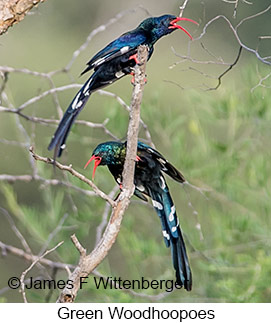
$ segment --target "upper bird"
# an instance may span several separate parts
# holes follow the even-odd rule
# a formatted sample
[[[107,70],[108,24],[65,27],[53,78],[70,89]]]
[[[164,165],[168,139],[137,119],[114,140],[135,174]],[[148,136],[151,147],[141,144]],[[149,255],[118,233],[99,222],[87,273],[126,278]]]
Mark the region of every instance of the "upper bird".
[[[176,24],[179,21],[189,21],[198,24],[191,19],[180,17],[176,17],[172,15],[164,15],[159,17],[151,17],[146,19],[135,29],[124,34],[109,44],[95,55],[87,64],[87,68],[81,73],[83,74],[93,69],[94,72],[78,92],[67,109],[48,147],[49,150],[55,149],[54,157],[60,157],[64,148],[67,137],[73,123],[78,115],[85,105],[91,93],[112,83],[126,75],[132,73],[132,68],[138,63],[137,56],[137,48],[141,45],[147,45],[149,49],[148,59],[150,59],[154,49],[154,45],[161,37],[171,33],[177,29],[182,29],[192,40],[192,36],[182,27]]]
[[[160,219],[162,228],[162,232],[166,246],[171,248],[171,252],[173,264],[176,274],[176,281],[179,286],[183,286],[189,292],[192,288],[192,275],[181,230],[179,226],[179,222],[176,213],[175,207],[168,189],[163,173],[164,172],[177,182],[184,183],[186,178],[156,150],[143,143],[138,142],[134,180],[135,188],[134,194],[143,200],[147,200],[146,196],[149,196],[152,200],[153,205]],[[126,153],[126,142],[124,143],[110,141],[100,144],[95,148],[91,157],[85,167],[93,160],[95,161],[93,172],[93,178],[98,165],[107,165],[110,171],[118,184],[122,187],[122,175]]]

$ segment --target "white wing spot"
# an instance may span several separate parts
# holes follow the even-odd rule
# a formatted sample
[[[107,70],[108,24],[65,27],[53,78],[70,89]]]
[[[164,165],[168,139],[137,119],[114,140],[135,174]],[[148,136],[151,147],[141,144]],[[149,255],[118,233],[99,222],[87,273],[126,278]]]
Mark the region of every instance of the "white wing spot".
[[[64,149],[66,148],[66,144],[62,144],[64,145],[60,145],[62,146],[59,148]]]
[[[163,230],[162,232],[164,237],[168,240],[170,240],[170,237],[166,230]]]
[[[74,100],[73,105],[72,103],[72,107],[73,111],[75,109],[77,109],[77,102],[79,97],[81,93],[82,92],[79,92]]]
[[[87,92],[89,88],[90,82],[91,84],[92,79],[90,79],[86,85],[85,84],[83,92],[85,95],[85,92]]]
[[[174,215],[176,210],[174,204],[171,208],[171,211],[169,215],[169,220],[171,223],[174,219]]]
[[[121,184],[121,178],[117,178],[117,183],[120,184]]]
[[[97,60],[94,64],[94,66],[97,66],[103,63],[105,60],[104,58],[101,58]]]
[[[135,187],[139,190],[139,191],[144,192],[145,190],[144,186],[142,185],[138,186]]]
[[[161,184],[161,188],[164,190],[166,187],[165,181],[163,177],[164,176],[160,176],[160,179],[162,183]]]
[[[165,164],[166,162],[164,159],[160,158],[157,159],[160,163]]]
[[[115,73],[115,76],[118,78],[120,78],[126,74],[121,71],[119,71]]]
[[[77,109],[81,107],[83,103],[84,102],[80,100],[77,105],[76,108]]]
[[[121,54],[123,54],[129,51],[130,47],[128,46],[124,46],[126,47],[122,47],[120,50]]]
[[[158,210],[163,210],[163,208],[162,204],[154,200],[152,200],[153,205],[154,207],[160,209]]]
[[[177,230],[177,227],[175,226],[171,228],[171,231],[174,232]]]

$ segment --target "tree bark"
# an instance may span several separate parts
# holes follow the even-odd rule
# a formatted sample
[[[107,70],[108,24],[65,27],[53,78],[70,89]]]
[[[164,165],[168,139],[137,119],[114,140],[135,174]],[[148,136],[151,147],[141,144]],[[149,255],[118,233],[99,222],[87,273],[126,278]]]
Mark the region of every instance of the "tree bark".
[[[40,3],[46,1],[44,0],[0,0],[0,35],[4,34],[8,29],[10,27],[24,19],[26,15],[32,8]]]

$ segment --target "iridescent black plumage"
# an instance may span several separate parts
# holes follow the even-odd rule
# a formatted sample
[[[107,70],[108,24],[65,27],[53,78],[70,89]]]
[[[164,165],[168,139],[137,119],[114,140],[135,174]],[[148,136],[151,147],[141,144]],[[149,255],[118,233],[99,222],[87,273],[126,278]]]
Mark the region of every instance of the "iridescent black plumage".
[[[177,21],[184,20],[193,21],[186,18],[177,18],[172,15],[164,15],[159,17],[153,17],[145,19],[137,28],[122,35],[96,54],[87,64],[89,66],[81,73],[83,74],[93,69],[94,72],[75,96],[65,113],[48,147],[49,150],[55,148],[55,157],[60,157],[64,148],[69,131],[76,118],[85,105],[91,93],[108,85],[128,74],[131,74],[132,68],[136,65],[136,61],[132,56],[136,54],[138,46],[143,45],[148,45],[149,49],[149,53],[148,60],[153,52],[155,42],[163,36],[169,34],[178,28],[183,30],[191,37],[187,31],[176,24]]]
[[[134,180],[135,188],[134,194],[140,198],[145,200],[148,195],[152,200],[153,205],[161,221],[162,231],[165,243],[167,247],[171,247],[171,251],[174,268],[176,272],[176,280],[179,285],[184,287],[189,292],[192,287],[192,275],[186,251],[185,245],[179,225],[174,204],[170,195],[168,187],[164,177],[163,172],[178,182],[183,183],[185,182],[184,176],[157,151],[145,144],[138,142],[137,157]],[[93,152],[92,156],[88,163],[92,160],[95,160],[94,173],[98,165],[107,165],[110,171],[119,185],[122,183],[122,174],[126,151],[126,143],[112,142],[113,141],[99,144]]]

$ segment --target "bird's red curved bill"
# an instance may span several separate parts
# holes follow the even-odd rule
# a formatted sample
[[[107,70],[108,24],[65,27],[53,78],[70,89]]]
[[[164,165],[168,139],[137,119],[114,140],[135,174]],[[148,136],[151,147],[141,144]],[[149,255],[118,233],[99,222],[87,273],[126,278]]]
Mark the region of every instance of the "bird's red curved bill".
[[[95,176],[96,169],[100,163],[101,161],[101,157],[93,155],[87,162],[84,167],[84,169],[87,167],[92,160],[95,160],[93,171],[92,178],[93,180]]]
[[[167,27],[170,29],[180,29],[186,33],[190,38],[192,41],[193,39],[193,37],[191,35],[186,29],[179,25],[177,25],[177,22],[182,21],[188,21],[198,25],[199,24],[195,21],[191,19],[182,17],[177,17],[177,18],[171,21],[170,24],[172,26]]]

